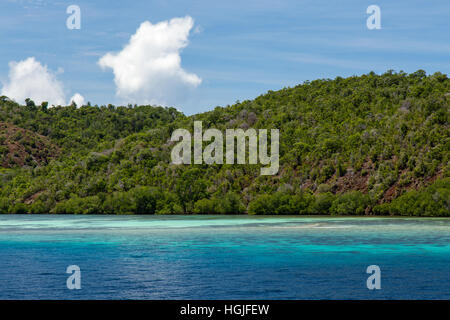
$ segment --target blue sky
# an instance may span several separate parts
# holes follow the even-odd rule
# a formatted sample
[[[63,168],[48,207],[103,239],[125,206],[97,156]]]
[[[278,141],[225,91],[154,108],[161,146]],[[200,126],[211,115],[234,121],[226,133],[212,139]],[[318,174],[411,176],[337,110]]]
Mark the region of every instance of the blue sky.
[[[0,82],[8,83],[9,63],[33,57],[53,72],[62,85],[67,99],[77,91],[93,104],[127,104],[126,99],[117,95],[114,74],[111,68],[100,68],[98,60],[107,53],[121,51],[142,23],[147,20],[154,24],[177,17],[191,16],[195,21],[188,38],[189,42],[180,52],[182,69],[201,78],[202,82],[173,104],[188,115],[255,97],[268,91],[295,85],[307,80],[364,74],[373,71],[382,73],[389,69],[410,72],[423,69],[430,73],[438,71],[450,74],[450,0],[345,1],[302,0],[292,1],[161,1],[136,0],[132,1],[99,1],[1,0],[0,5]],[[66,8],[73,3],[81,8],[81,30],[69,30],[66,26]],[[369,30],[366,26],[367,6],[377,4],[381,9],[381,30]]]

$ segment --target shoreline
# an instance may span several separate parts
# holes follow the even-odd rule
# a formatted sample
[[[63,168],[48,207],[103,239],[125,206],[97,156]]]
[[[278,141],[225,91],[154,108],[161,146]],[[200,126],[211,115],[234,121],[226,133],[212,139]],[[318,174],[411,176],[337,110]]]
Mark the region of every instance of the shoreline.
[[[375,218],[404,218],[437,219],[450,219],[450,216],[412,216],[394,215],[390,216],[382,215],[379,216],[375,215],[274,215],[239,214],[80,214],[66,214],[44,213],[0,213],[0,217],[3,216],[59,216],[63,217],[72,216],[82,216],[105,217],[123,217],[127,216],[132,217],[196,217],[194,218],[203,217],[215,217],[213,218],[226,217],[228,218],[233,217],[239,218],[248,217],[256,217],[260,218],[264,217],[271,218],[368,218],[366,219]]]

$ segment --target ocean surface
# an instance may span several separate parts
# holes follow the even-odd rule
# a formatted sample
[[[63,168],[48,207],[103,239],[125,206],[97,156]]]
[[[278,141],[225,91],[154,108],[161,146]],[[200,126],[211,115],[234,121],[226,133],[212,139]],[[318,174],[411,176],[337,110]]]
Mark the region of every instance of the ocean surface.
[[[0,299],[450,299],[450,219],[428,218],[376,218],[209,216],[106,216],[0,215]],[[78,265],[81,271],[81,290],[69,290],[65,284],[69,276],[66,272],[68,265]],[[366,270],[369,265],[378,265],[381,272],[381,290],[369,290],[365,284],[369,275]]]

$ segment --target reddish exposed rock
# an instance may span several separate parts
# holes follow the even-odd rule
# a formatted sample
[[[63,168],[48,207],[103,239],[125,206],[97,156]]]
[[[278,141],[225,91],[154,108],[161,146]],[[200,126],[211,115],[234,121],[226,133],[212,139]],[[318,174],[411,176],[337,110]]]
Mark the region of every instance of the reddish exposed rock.
[[[55,145],[46,137],[38,134],[29,130],[23,129],[8,123],[0,122],[0,166],[7,168],[18,166],[41,166],[46,164],[53,158],[60,156],[60,149]]]

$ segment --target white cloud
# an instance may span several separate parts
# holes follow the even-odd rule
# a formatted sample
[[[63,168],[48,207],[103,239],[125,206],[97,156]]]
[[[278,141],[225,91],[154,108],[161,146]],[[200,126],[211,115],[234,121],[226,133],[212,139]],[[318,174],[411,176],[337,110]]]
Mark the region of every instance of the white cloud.
[[[127,102],[169,105],[179,103],[185,97],[189,90],[196,87],[201,83],[201,79],[196,75],[185,71],[181,66],[180,51],[187,46],[189,33],[195,23],[191,17],[187,16],[183,18],[174,18],[169,21],[164,21],[154,24],[147,21],[143,22],[122,51],[115,53],[108,53],[99,59],[99,64],[103,69],[108,67],[113,70],[116,87],[116,94]]]
[[[1,95],[5,95],[19,103],[24,103],[26,98],[32,99],[36,104],[40,104],[45,100],[51,105],[66,105],[63,84],[57,80],[56,75],[62,73],[64,69],[60,68],[55,72],[50,71],[45,64],[44,66],[32,56],[26,59],[18,62],[13,61],[9,63],[9,77],[8,82],[4,84],[1,91]],[[68,104],[74,99],[78,106],[78,102],[84,102],[84,97],[77,93],[71,99]]]
[[[79,93],[75,93],[70,99],[68,104],[72,104],[72,102],[75,102],[77,106],[77,107],[81,107],[81,106],[85,105],[85,101],[84,97],[80,94]]]
[[[50,105],[62,105],[65,103],[63,87],[62,83],[57,80],[55,74],[48,69],[47,66],[43,66],[40,62],[36,61],[34,57],[30,57],[22,61],[18,62],[13,61],[9,63],[9,82],[5,84],[2,89],[1,94],[13,99],[19,103],[24,103],[25,98],[31,98],[35,103],[39,104],[43,101],[48,101]]]

